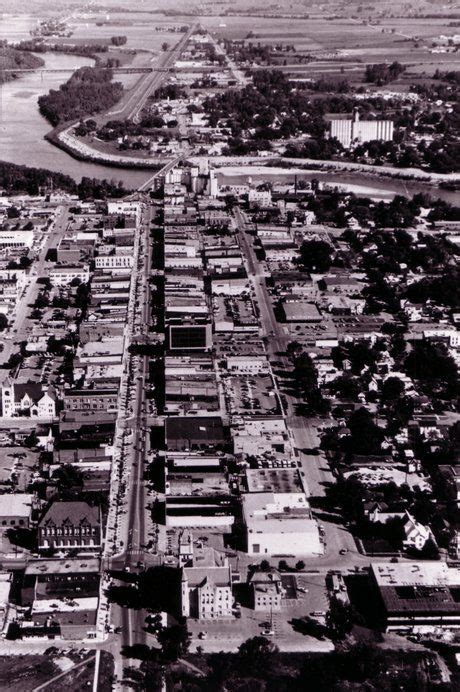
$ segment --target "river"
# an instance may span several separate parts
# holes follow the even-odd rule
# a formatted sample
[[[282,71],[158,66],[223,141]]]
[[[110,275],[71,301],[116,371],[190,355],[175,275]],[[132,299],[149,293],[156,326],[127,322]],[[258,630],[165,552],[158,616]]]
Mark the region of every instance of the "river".
[[[78,180],[83,176],[122,180],[127,187],[137,187],[149,177],[149,171],[125,170],[78,161],[44,139],[45,134],[50,131],[51,127],[47,120],[40,115],[38,108],[38,97],[66,81],[77,67],[94,64],[91,59],[69,55],[48,53],[43,56],[46,68],[69,68],[68,72],[46,73],[37,72],[28,74],[20,78],[2,85],[0,89],[0,158],[10,162],[62,172]]]
[[[52,89],[56,89],[66,80],[76,68],[94,63],[91,59],[70,55],[48,53],[40,56],[45,60],[45,69],[66,68],[66,72],[50,73],[34,72],[0,86],[0,159],[19,164],[43,168],[64,173],[79,181],[83,175],[123,182],[126,189],[136,189],[151,176],[151,171],[131,170],[106,166],[79,161],[45,140],[44,135],[52,128],[40,114],[37,105],[38,97]],[[297,176],[306,179],[316,178],[346,187],[351,191],[381,199],[389,199],[396,194],[411,196],[417,192],[424,192],[458,205],[458,193],[442,190],[413,182],[378,178],[357,173],[332,173],[320,171],[308,171]],[[27,38],[35,20],[25,15],[16,16],[4,15],[0,20],[0,37],[12,42]],[[288,180],[294,177],[285,171],[270,176],[267,172],[252,176],[254,182],[261,182],[265,177],[274,180]],[[225,182],[243,181],[247,176],[238,175],[224,178]],[[128,34],[131,27],[126,27]]]

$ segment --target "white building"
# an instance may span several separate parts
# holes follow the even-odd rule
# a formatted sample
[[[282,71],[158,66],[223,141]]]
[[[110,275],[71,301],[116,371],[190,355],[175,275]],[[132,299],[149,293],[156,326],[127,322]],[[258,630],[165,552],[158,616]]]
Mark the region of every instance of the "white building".
[[[250,189],[248,195],[248,201],[250,205],[259,205],[263,207],[267,207],[271,205],[272,199],[271,190],[264,190]]]
[[[331,122],[330,134],[331,138],[336,138],[341,143],[343,147],[348,148],[354,143],[360,144],[365,142],[374,141],[393,141],[394,127],[393,121],[387,120],[360,120],[358,111],[356,111],[353,119],[332,119]]]
[[[32,231],[19,230],[15,231],[11,230],[0,230],[0,248],[31,248],[34,240],[34,232]]]
[[[203,619],[231,618],[233,601],[232,592],[232,577],[231,568],[228,563],[228,559],[209,547],[202,547],[198,549],[194,548],[193,534],[186,530],[182,534],[179,541],[179,563],[182,568],[181,583],[181,616]]]
[[[1,389],[2,407],[2,417],[9,418],[23,415],[38,418],[50,419],[56,417],[56,399],[54,393],[51,388],[43,389],[42,385],[34,383],[12,383],[6,380]]]
[[[317,522],[311,518],[308,502],[305,495],[294,493],[249,493],[242,496],[244,522],[246,526],[247,548],[248,554],[266,556],[280,554],[286,554],[298,556],[322,555],[324,551],[321,541]]]
[[[50,271],[49,276],[51,283],[56,286],[66,286],[76,279],[77,279],[82,283],[88,283],[90,276],[89,267],[85,265],[83,266],[69,266],[55,267]]]
[[[131,269],[134,264],[134,257],[131,253],[130,255],[115,255],[99,256],[95,258],[95,268],[104,270],[107,269],[111,270],[122,269]]]
[[[409,548],[413,548],[417,550],[422,550],[432,535],[430,528],[418,522],[406,511],[404,525],[403,525],[405,536],[403,543],[404,547]]]

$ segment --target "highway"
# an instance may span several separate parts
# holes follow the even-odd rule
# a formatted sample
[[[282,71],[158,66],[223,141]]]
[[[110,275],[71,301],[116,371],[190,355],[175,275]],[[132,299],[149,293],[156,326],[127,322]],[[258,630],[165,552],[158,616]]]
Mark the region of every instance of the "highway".
[[[172,50],[164,52],[160,57],[154,71],[142,77],[128,96],[119,103],[117,108],[109,112],[107,116],[115,116],[119,119],[129,119],[136,122],[139,114],[146,102],[149,96],[163,84],[173,67],[176,61],[180,56],[190,38],[196,30],[198,25],[194,23],[183,36]]]

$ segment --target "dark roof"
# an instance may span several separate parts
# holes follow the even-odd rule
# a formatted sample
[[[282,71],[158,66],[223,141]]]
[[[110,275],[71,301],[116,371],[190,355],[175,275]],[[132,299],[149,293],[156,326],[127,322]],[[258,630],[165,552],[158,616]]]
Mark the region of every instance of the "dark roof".
[[[396,586],[385,586],[381,587],[380,591],[387,613],[393,615],[399,614],[404,615],[411,612],[419,614],[429,614],[436,615],[444,613],[449,614],[455,614],[460,618],[460,586],[427,586],[400,585]]]
[[[84,523],[88,523],[92,525],[96,525],[100,523],[100,512],[98,507],[91,507],[88,503],[80,501],[70,502],[64,501],[62,502],[56,502],[51,505],[40,522],[40,526],[48,524],[54,524],[58,526],[68,523],[74,526]]]
[[[221,417],[168,417],[165,422],[166,436],[166,440],[181,439],[190,439],[198,442],[215,441],[224,441],[224,431]]]
[[[15,382],[14,387],[14,396],[16,401],[20,401],[27,393],[34,402],[38,402],[43,396],[45,392],[44,392],[40,383],[22,383],[16,384]]]

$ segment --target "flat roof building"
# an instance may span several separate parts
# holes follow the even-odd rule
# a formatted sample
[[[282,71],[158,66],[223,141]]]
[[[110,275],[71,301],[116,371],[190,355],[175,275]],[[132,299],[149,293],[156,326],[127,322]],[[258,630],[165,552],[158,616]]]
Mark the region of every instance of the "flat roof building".
[[[441,561],[422,561],[424,562],[385,563],[371,563],[371,583],[380,596],[380,601],[382,628],[386,631],[428,631],[438,627],[453,628],[460,628],[460,568],[452,567]]]

